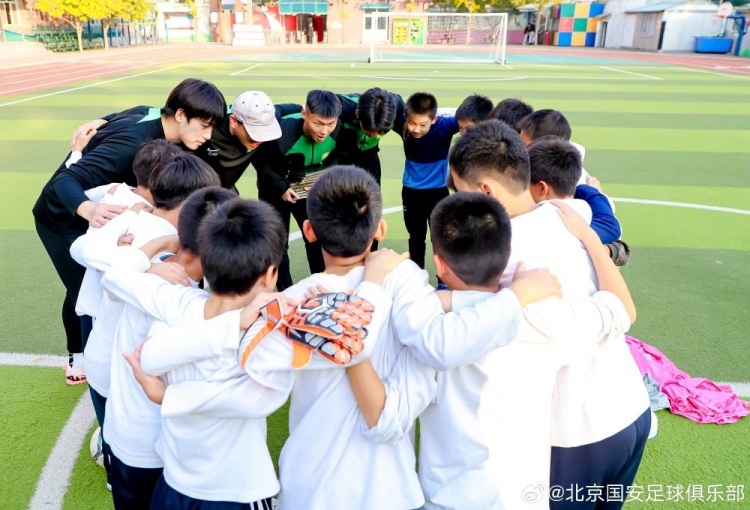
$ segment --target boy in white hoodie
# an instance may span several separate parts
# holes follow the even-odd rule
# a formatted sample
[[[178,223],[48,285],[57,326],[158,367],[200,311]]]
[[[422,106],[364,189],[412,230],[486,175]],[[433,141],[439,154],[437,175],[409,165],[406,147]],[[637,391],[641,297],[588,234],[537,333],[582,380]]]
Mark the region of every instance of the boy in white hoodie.
[[[559,371],[554,395],[551,437],[553,447],[551,462],[550,486],[572,487],[603,486],[607,495],[607,486],[626,487],[633,482],[643,451],[651,422],[648,397],[638,369],[624,341],[621,327],[612,338],[592,351],[589,355],[572,361]],[[528,158],[523,162],[525,149],[517,132],[502,123],[491,121],[467,130],[452,148],[450,161],[453,184],[460,191],[482,192],[500,201],[509,212],[513,229],[511,258],[522,259],[530,267],[545,266],[560,279],[564,296],[577,297],[591,296],[596,292],[597,282],[589,256],[579,242],[567,233],[554,206],[549,203],[535,204],[529,190]],[[549,501],[553,508],[596,508],[597,501],[579,501],[569,492],[561,501]],[[500,282],[507,281],[512,276],[510,263]],[[618,503],[609,501],[607,508],[616,508]],[[603,449],[608,449],[608,455],[598,454]],[[516,164],[507,164],[507,159],[514,160]]]
[[[513,342],[467,364],[439,372],[417,361],[418,349],[404,351],[383,385],[366,362],[348,369],[350,381],[366,422],[365,436],[379,442],[391,442],[402,436],[416,416],[420,414],[420,445],[419,476],[426,499],[425,508],[548,509],[548,502],[535,485],[549,477],[550,439],[550,408],[558,368],[576,355],[578,342],[592,348],[611,331],[619,331],[630,323],[627,310],[633,309],[631,300],[614,265],[606,257],[598,259],[602,290],[610,290],[622,296],[625,306],[608,292],[599,292],[592,298],[550,300],[524,308],[517,336]],[[511,223],[504,209],[496,200],[478,193],[459,193],[441,201],[430,216],[436,271],[453,289],[451,298],[454,310],[483,301],[493,294],[509,257],[511,242]],[[460,338],[445,339],[460,344]],[[492,343],[491,335],[484,340]]]

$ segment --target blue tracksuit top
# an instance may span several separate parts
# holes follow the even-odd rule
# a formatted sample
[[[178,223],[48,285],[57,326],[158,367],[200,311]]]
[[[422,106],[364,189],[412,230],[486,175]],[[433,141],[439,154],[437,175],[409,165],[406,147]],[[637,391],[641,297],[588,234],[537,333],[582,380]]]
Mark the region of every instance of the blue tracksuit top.
[[[592,210],[592,219],[590,225],[600,238],[603,244],[611,243],[620,238],[621,234],[621,227],[613,212],[607,197],[596,189],[587,185],[578,185],[573,198],[585,200]]]
[[[414,138],[405,133],[404,141],[405,165],[403,179],[403,186],[415,189],[436,189],[445,187],[448,174],[448,157],[453,135],[459,132],[459,128],[456,118],[452,116],[438,116],[436,121],[431,127],[429,132],[420,138]]]

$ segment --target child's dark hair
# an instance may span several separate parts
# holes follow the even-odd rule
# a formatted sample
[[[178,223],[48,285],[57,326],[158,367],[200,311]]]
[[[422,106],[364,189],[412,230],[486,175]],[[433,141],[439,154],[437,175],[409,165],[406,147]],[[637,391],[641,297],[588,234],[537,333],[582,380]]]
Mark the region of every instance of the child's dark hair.
[[[266,273],[271,266],[278,266],[281,260],[286,242],[286,231],[278,213],[270,204],[260,201],[235,198],[221,205],[204,219],[198,230],[198,243],[201,248],[200,258],[205,277],[212,291],[217,295],[232,296],[247,294],[253,287],[261,276]]]
[[[511,225],[509,217],[505,209],[498,201],[487,195],[480,193],[456,193],[440,201],[435,207],[430,217],[431,238],[434,252],[440,256],[460,280],[468,285],[496,286],[508,262],[511,249]]]
[[[334,257],[350,257],[360,255],[366,252],[372,243],[382,215],[382,199],[380,189],[375,180],[365,171],[359,167],[348,165],[337,165],[330,168],[319,177],[310,189],[307,199],[307,212],[309,220],[322,249]]]
[[[572,133],[570,125],[564,115],[560,111],[549,109],[542,109],[534,112],[523,118],[516,126],[519,132],[523,130],[533,141],[544,136],[554,136],[559,137],[565,140],[569,140]]]
[[[552,188],[556,195],[563,197],[573,197],[578,182],[582,173],[582,162],[580,152],[569,142],[557,137],[547,136],[536,140],[528,146],[528,150],[530,165],[530,179],[531,183],[544,181]]]
[[[512,98],[506,98],[499,102],[492,110],[489,115],[489,118],[498,120],[504,122],[518,131],[520,131],[517,126],[520,121],[534,111],[530,105],[518,99]]]
[[[459,106],[455,113],[456,120],[461,120],[470,121],[474,123],[478,123],[486,120],[493,108],[493,102],[486,96],[478,94],[472,94],[465,99]]]
[[[213,126],[222,122],[227,110],[227,106],[224,97],[215,85],[200,79],[186,78],[171,91],[161,112],[168,117],[174,117],[178,109],[183,109],[188,120],[195,118],[201,119]]]
[[[517,195],[529,188],[529,160],[526,148],[518,133],[506,124],[496,120],[489,120],[467,128],[451,148],[449,155],[450,171],[462,180],[478,186],[482,178],[489,175],[502,184],[508,192]]]
[[[190,194],[199,189],[211,186],[221,186],[220,178],[209,165],[194,155],[188,153],[184,153],[162,162],[161,166],[154,171],[149,182],[149,188],[156,207],[168,210],[174,209],[187,199]]]
[[[427,115],[431,118],[435,118],[437,115],[438,104],[435,96],[429,93],[423,92],[418,92],[411,95],[407,100],[405,104],[405,112],[407,116],[412,115]]]
[[[238,197],[235,192],[219,187],[213,186],[194,191],[185,201],[179,215],[178,224],[178,230],[180,246],[198,257],[201,253],[198,238],[199,227],[206,216],[216,210],[220,205]]]
[[[166,159],[171,159],[185,153],[180,147],[171,143],[164,139],[155,139],[150,141],[143,143],[136,154],[133,161],[133,171],[138,185],[148,189],[151,176],[156,168],[160,168],[162,162]]]
[[[367,90],[359,97],[357,107],[357,116],[363,130],[366,131],[376,131],[381,134],[387,133],[393,124],[396,116],[397,106],[396,101],[393,95],[385,90],[376,87]]]
[[[305,111],[308,113],[318,115],[325,118],[337,118],[341,115],[342,109],[341,101],[337,95],[329,91],[316,89],[308,92],[305,105]]]

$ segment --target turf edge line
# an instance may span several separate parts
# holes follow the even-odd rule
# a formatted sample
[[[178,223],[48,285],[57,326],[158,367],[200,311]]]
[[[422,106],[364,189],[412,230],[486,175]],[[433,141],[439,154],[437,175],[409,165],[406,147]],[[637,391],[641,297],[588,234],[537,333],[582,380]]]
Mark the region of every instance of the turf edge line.
[[[21,366],[52,367],[61,367],[68,363],[68,357],[46,354],[11,353],[0,352],[0,365]]]
[[[61,432],[46,462],[36,485],[34,494],[28,508],[32,510],[53,508],[58,509],[63,507],[64,497],[68,489],[74,466],[86,436],[95,419],[95,415],[89,394],[85,392],[81,397],[78,402]]]
[[[105,84],[119,81],[169,70],[189,65],[186,63],[173,66],[136,74],[108,80],[102,81],[87,85],[68,89],[18,100],[0,104],[0,107],[3,107],[25,102],[75,91],[89,88]]]

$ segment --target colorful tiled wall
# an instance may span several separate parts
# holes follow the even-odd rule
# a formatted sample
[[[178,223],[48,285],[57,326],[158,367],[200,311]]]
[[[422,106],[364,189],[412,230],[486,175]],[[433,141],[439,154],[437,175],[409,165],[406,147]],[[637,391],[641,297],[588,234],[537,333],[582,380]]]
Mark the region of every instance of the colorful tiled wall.
[[[602,14],[604,10],[604,4],[588,3],[571,3],[551,6],[552,17],[556,22],[557,28],[554,32],[552,44],[559,46],[565,46],[594,47],[597,25],[600,19],[595,17]]]

